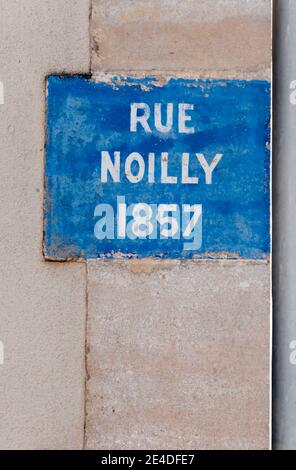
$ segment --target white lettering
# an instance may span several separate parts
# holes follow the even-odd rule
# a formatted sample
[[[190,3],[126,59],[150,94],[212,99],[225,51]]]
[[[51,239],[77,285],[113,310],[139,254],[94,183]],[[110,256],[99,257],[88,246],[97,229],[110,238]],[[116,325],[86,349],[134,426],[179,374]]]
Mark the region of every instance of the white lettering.
[[[150,116],[150,110],[149,106],[145,103],[131,103],[130,129],[131,132],[137,132],[137,123],[141,124],[146,133],[150,133],[152,132],[149,126],[148,121],[148,120]],[[144,113],[142,115],[138,116],[138,110],[144,110]]]
[[[126,236],[126,220],[127,206],[125,202],[125,198],[123,197],[118,197],[117,200],[118,204],[117,223],[117,233],[118,239],[124,239]]]
[[[186,113],[186,111],[195,109],[194,108],[194,104],[180,103],[179,106],[179,114],[178,118],[179,124],[179,133],[183,133],[190,134],[194,133],[195,131],[194,127],[186,127],[186,122],[187,122],[191,121],[192,117]]]
[[[200,164],[202,167],[205,173],[206,184],[212,184],[212,175],[213,171],[216,167],[221,159],[223,155],[224,154],[216,154],[212,161],[209,165],[203,154],[196,154]]]
[[[109,172],[114,182],[119,182],[120,180],[120,152],[116,151],[114,153],[114,161],[113,163],[110,155],[108,151],[102,151],[101,154],[101,182],[106,183],[108,179],[107,175],[108,173]]]
[[[196,177],[189,176],[189,164],[190,154],[188,153],[183,153],[182,156],[182,183],[185,184],[198,184],[200,178]]]
[[[155,181],[155,153],[149,153],[148,158],[148,169],[149,167],[148,174],[148,183],[154,183]]]
[[[114,241],[114,238],[135,240],[148,238],[154,240],[158,238],[163,239],[184,239],[183,249],[194,251],[199,250],[202,244],[202,205],[198,204],[191,205],[185,204],[180,206],[177,204],[149,204],[141,202],[136,204],[127,205],[125,201],[125,196],[117,196],[117,207],[113,208],[110,204],[101,204],[97,205],[94,212],[94,216],[99,218],[94,227],[94,236],[99,240],[109,239]],[[116,236],[114,231],[115,227],[115,220],[117,220],[117,231]]]
[[[168,176],[168,162],[169,156],[167,152],[162,152],[161,155],[161,183],[177,184],[177,177],[173,176]]]
[[[127,158],[125,164],[125,168],[126,176],[131,183],[136,183],[140,182],[143,178],[145,170],[145,163],[143,158],[142,155],[136,152],[132,152]],[[138,166],[138,173],[133,175],[131,167],[134,162],[137,162]]]
[[[161,237],[166,238],[173,238],[177,235],[176,239],[180,238],[179,229],[179,224],[178,222],[180,218],[179,210],[179,206],[175,204],[160,204],[158,207],[157,220],[161,226],[160,233]],[[172,213],[172,215],[168,214]]]
[[[155,103],[154,111],[155,115],[154,117],[155,121],[155,125],[156,129],[160,132],[165,133],[169,132],[172,128],[173,122],[173,103],[168,103],[166,106],[167,110],[166,111],[166,123],[164,126],[162,123],[162,114],[161,110],[162,104],[160,103]]]

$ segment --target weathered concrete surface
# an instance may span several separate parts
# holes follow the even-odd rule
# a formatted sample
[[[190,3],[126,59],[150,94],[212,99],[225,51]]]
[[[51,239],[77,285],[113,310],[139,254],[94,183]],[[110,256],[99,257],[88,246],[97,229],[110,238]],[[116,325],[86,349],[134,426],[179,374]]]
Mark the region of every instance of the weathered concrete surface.
[[[88,448],[124,449],[131,448],[268,448],[270,433],[269,399],[270,373],[270,264],[225,262],[175,262],[146,260],[141,262],[131,261],[88,262],[88,293],[88,365],[86,443]],[[236,1],[186,0],[182,2],[163,0],[128,1],[94,0],[92,16],[92,70],[97,73],[104,71],[131,71],[154,74],[173,71],[182,76],[192,75],[217,78],[270,79],[271,47],[271,2],[267,0]]]
[[[269,398],[269,270],[266,264],[245,265],[238,263],[155,261],[149,259],[140,261],[105,261],[88,263],[88,298],[89,310],[88,333],[88,369],[87,448],[120,449],[142,448],[147,449],[218,448],[257,449],[268,448]]]
[[[193,70],[208,77],[212,74],[222,77],[252,75],[259,78],[269,78],[271,57],[271,9],[270,0],[250,0],[246,1],[232,0],[161,0],[93,0],[92,25],[92,70],[117,70],[122,71],[137,70],[188,71]]]
[[[81,448],[83,444],[84,396],[84,335],[85,313],[85,266],[81,264],[57,264],[44,262],[42,255],[43,213],[44,79],[49,72],[87,72],[89,67],[89,45],[88,26],[89,0],[0,0],[0,80],[4,83],[5,103],[0,106],[0,134],[1,156],[0,163],[1,185],[0,196],[1,240],[0,244],[1,272],[0,287],[1,291],[0,340],[4,342],[5,364],[0,366],[0,449],[38,449]]]
[[[125,263],[115,261],[111,263],[89,263],[89,356],[87,443],[88,448],[165,447],[268,447],[269,265],[215,264],[164,262],[154,270],[152,262]],[[5,104],[0,106],[1,180],[0,200],[1,230],[1,292],[0,341],[4,342],[5,364],[0,366],[0,449],[66,449],[82,447],[84,434],[84,358],[85,272],[82,264],[46,263],[42,257],[43,148],[44,142],[44,79],[46,74],[56,72],[89,72],[88,0],[0,0],[0,77],[5,89]],[[199,75],[250,78],[268,78],[270,57],[269,1],[154,1],[112,1],[93,1],[93,70],[155,70],[196,71]]]

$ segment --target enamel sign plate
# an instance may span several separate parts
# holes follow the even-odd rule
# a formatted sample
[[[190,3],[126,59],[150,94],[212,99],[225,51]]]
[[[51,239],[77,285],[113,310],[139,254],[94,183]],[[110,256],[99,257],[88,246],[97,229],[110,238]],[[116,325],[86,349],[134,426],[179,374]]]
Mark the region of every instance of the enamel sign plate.
[[[270,246],[269,205],[269,156],[270,84],[264,81],[166,79],[105,76],[92,80],[82,77],[51,76],[48,80],[47,93],[47,126],[44,223],[44,253],[47,258],[60,260],[82,258],[132,257],[264,259],[268,256]]]

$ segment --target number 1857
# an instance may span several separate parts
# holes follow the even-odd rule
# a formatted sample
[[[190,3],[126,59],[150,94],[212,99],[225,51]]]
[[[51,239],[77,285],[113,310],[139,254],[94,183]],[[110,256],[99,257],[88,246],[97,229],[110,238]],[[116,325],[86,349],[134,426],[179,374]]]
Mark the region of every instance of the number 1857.
[[[132,240],[141,239],[155,240],[172,239],[177,240],[183,238],[184,240],[183,250],[196,250],[200,249],[202,242],[202,204],[196,204],[191,205],[187,204],[177,205],[179,204],[148,204],[143,202],[129,205],[126,204],[124,195],[117,197],[117,205],[115,210],[111,204],[100,204],[96,206],[94,213],[95,218],[99,218],[94,227],[94,235],[98,240],[111,239],[128,239]]]

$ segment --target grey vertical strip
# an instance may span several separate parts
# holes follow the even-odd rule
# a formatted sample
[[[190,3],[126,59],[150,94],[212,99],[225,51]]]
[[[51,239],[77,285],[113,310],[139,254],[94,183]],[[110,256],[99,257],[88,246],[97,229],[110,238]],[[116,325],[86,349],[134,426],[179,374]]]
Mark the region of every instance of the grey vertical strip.
[[[275,0],[274,5],[274,76],[273,151],[273,288],[274,310],[273,333],[273,449],[296,449],[296,0]]]

